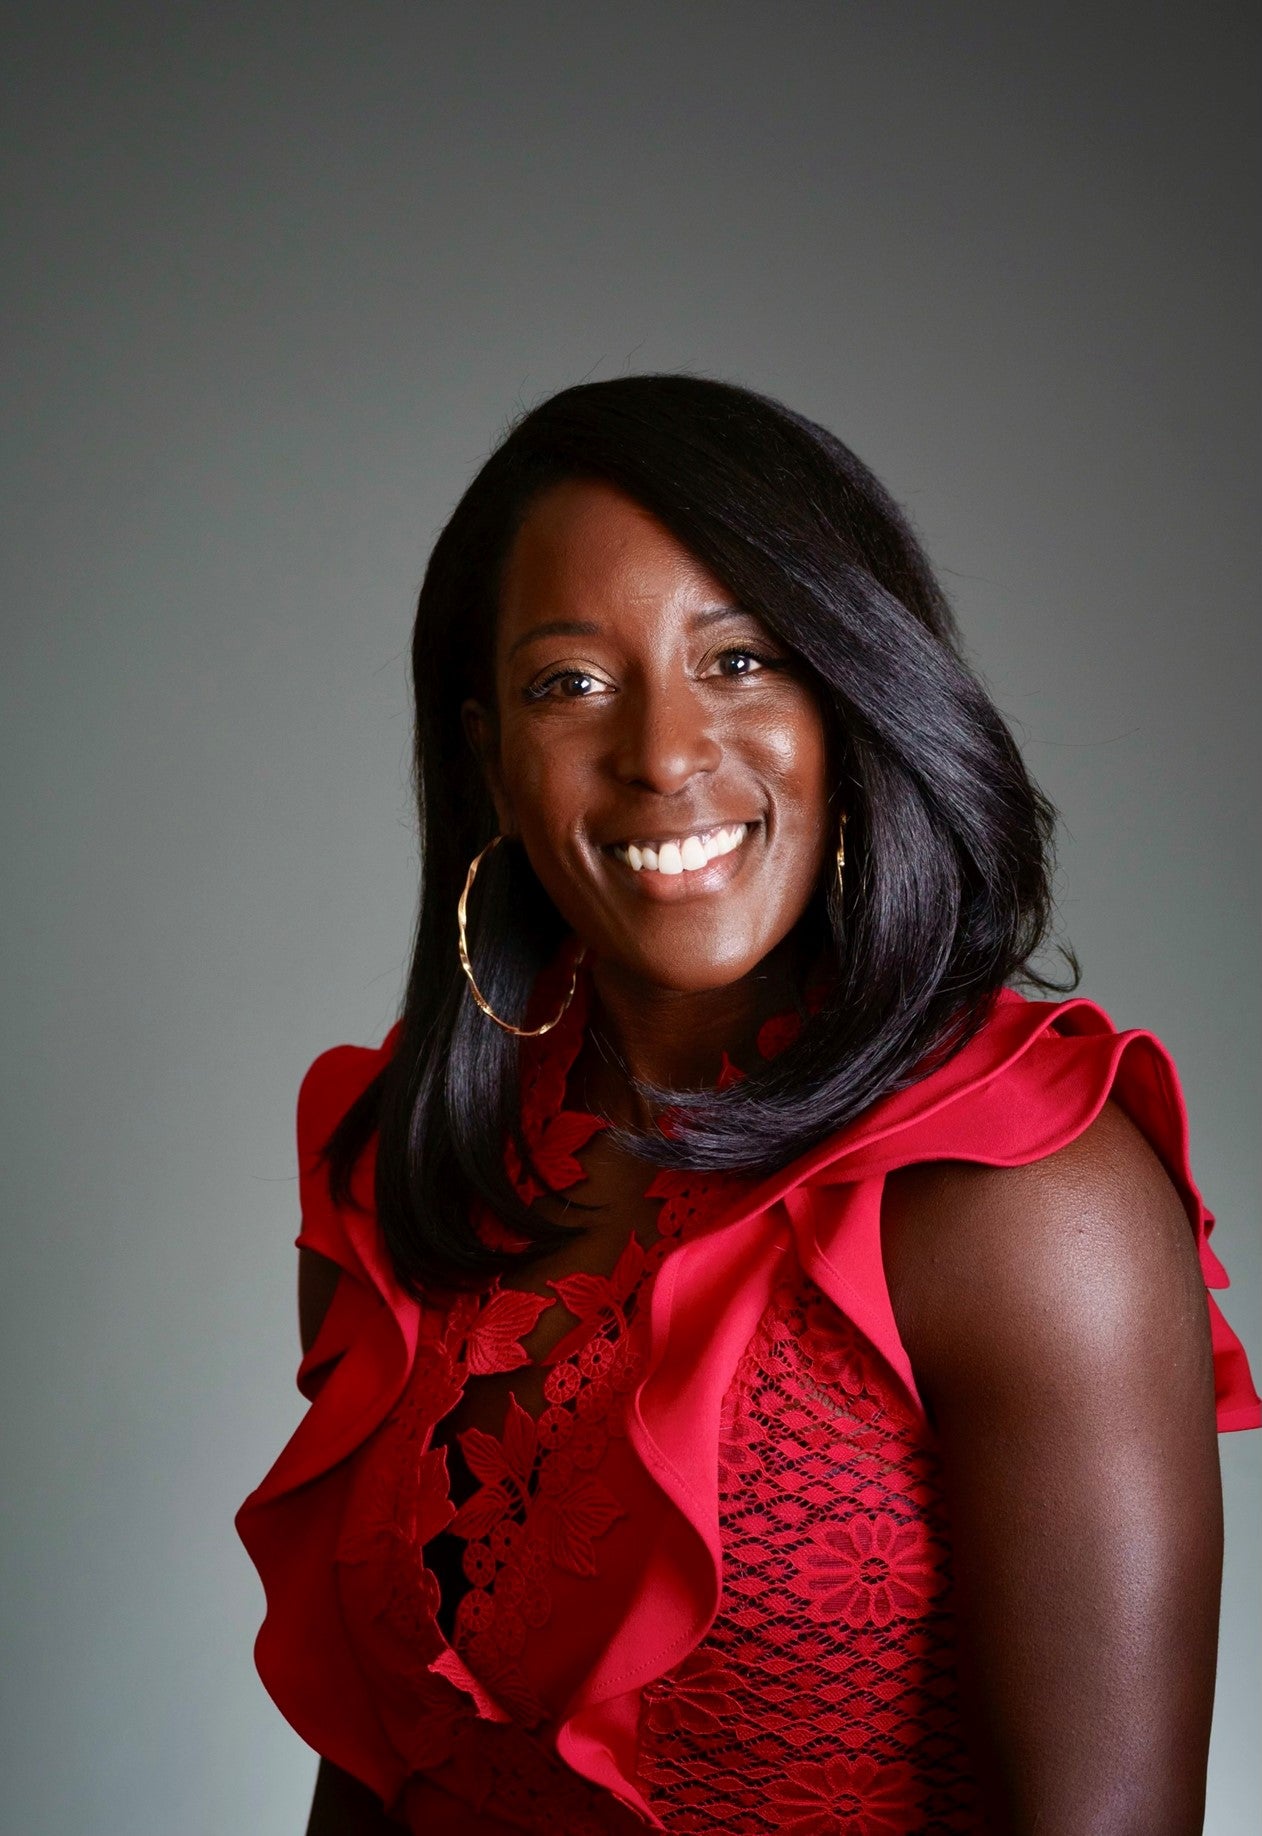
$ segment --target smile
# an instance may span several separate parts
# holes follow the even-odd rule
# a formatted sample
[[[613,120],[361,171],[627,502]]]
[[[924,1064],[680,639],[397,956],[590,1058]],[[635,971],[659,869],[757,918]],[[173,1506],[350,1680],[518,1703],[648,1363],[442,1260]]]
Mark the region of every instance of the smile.
[[[668,839],[639,840],[613,846],[610,851],[617,858],[629,864],[633,871],[673,876],[699,871],[721,856],[734,852],[745,841],[749,825],[742,822]]]

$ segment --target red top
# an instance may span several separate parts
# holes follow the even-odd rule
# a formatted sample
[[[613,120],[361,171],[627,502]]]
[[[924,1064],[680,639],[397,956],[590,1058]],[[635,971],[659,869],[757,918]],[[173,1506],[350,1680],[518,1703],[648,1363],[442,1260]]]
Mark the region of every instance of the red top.
[[[556,1301],[495,1281],[480,1295],[412,1300],[395,1282],[372,1215],[372,1147],[353,1182],[364,1213],[334,1207],[314,1161],[331,1128],[386,1061],[399,1027],[374,1051],[343,1045],[319,1056],[302,1082],[297,1114],[304,1245],[335,1261],[345,1273],[297,1381],[312,1405],[270,1473],[241,1508],[237,1526],[264,1579],[269,1609],[255,1651],[265,1686],[309,1744],[368,1785],[416,1832],[738,1832],[823,1836],[840,1822],[878,1835],[981,1827],[957,1712],[948,1558],[935,1447],[890,1307],[880,1255],[880,1197],[886,1171],[944,1157],[1007,1166],[1039,1159],[1080,1134],[1111,1095],[1152,1142],[1184,1200],[1208,1286],[1227,1285],[1206,1238],[1213,1221],[1190,1174],[1186,1115],[1174,1063],[1152,1033],[1117,1030],[1091,1001],[1040,1002],[1003,990],[980,1034],[955,1058],[767,1180],[661,1173],[646,1190],[661,1202],[653,1241],[631,1239],[612,1273],[555,1279]],[[558,1189],[583,1179],[576,1154],[602,1124],[564,1106],[566,1079],[584,1035],[586,982],[554,1032],[523,1044],[523,1127],[537,1161]],[[510,1395],[499,1433],[467,1428],[444,1447],[434,1432],[473,1382],[530,1365],[522,1340],[559,1303],[576,1323],[544,1359],[543,1406],[533,1414]],[[1210,1298],[1221,1428],[1257,1426],[1262,1416],[1241,1348]],[[758,1045],[768,1055],[792,1035],[791,1018],[764,1026]],[[538,1192],[516,1168],[523,1198]]]

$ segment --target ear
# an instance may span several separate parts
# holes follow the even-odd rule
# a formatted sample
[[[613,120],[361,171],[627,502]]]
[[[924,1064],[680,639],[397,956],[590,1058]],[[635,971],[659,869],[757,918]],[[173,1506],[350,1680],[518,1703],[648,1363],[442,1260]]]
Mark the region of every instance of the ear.
[[[515,819],[500,767],[498,722],[493,712],[476,700],[469,699],[462,704],[461,717],[466,737],[479,762],[485,784],[494,804],[500,832],[506,836],[515,836],[517,832]]]

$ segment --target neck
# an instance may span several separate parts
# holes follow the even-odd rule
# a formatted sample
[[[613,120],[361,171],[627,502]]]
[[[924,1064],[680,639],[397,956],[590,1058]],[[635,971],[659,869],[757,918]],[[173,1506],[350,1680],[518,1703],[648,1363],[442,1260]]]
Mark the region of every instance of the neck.
[[[655,1112],[636,1089],[637,1081],[668,1090],[713,1087],[725,1056],[742,1067],[754,1061],[757,1033],[764,1021],[798,1002],[803,978],[799,952],[788,940],[745,977],[724,987],[684,992],[647,984],[616,965],[597,961],[592,968],[592,997],[586,1039],[574,1068],[574,1086],[582,1106],[625,1127],[648,1128]]]

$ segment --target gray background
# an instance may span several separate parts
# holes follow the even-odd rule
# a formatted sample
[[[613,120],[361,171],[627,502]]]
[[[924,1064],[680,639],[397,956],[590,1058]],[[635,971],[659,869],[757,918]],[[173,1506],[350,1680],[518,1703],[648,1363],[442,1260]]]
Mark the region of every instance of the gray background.
[[[582,377],[687,367],[762,387],[833,426],[908,504],[954,596],[979,665],[1064,819],[1060,905],[1093,995],[1120,1025],[1151,1026],[1176,1054],[1191,1114],[1194,1158],[1235,1283],[1228,1310],[1258,1359],[1256,413],[1255,70],[1250,7],[908,4],[365,4],[29,7],[10,16],[6,410],[14,472],[5,500],[6,1154],[4,1831],[27,1836],[191,1836],[300,1830],[315,1763],[267,1701],[251,1669],[262,1595],[230,1521],[297,1421],[292,1106],[302,1069],[333,1041],[376,1042],[396,1012],[416,895],[405,659],[413,597],[434,534],[513,409]],[[1224,1441],[1230,1544],[1209,1830],[1252,1831],[1260,1787],[1254,1531],[1260,1514],[1258,1445]]]

